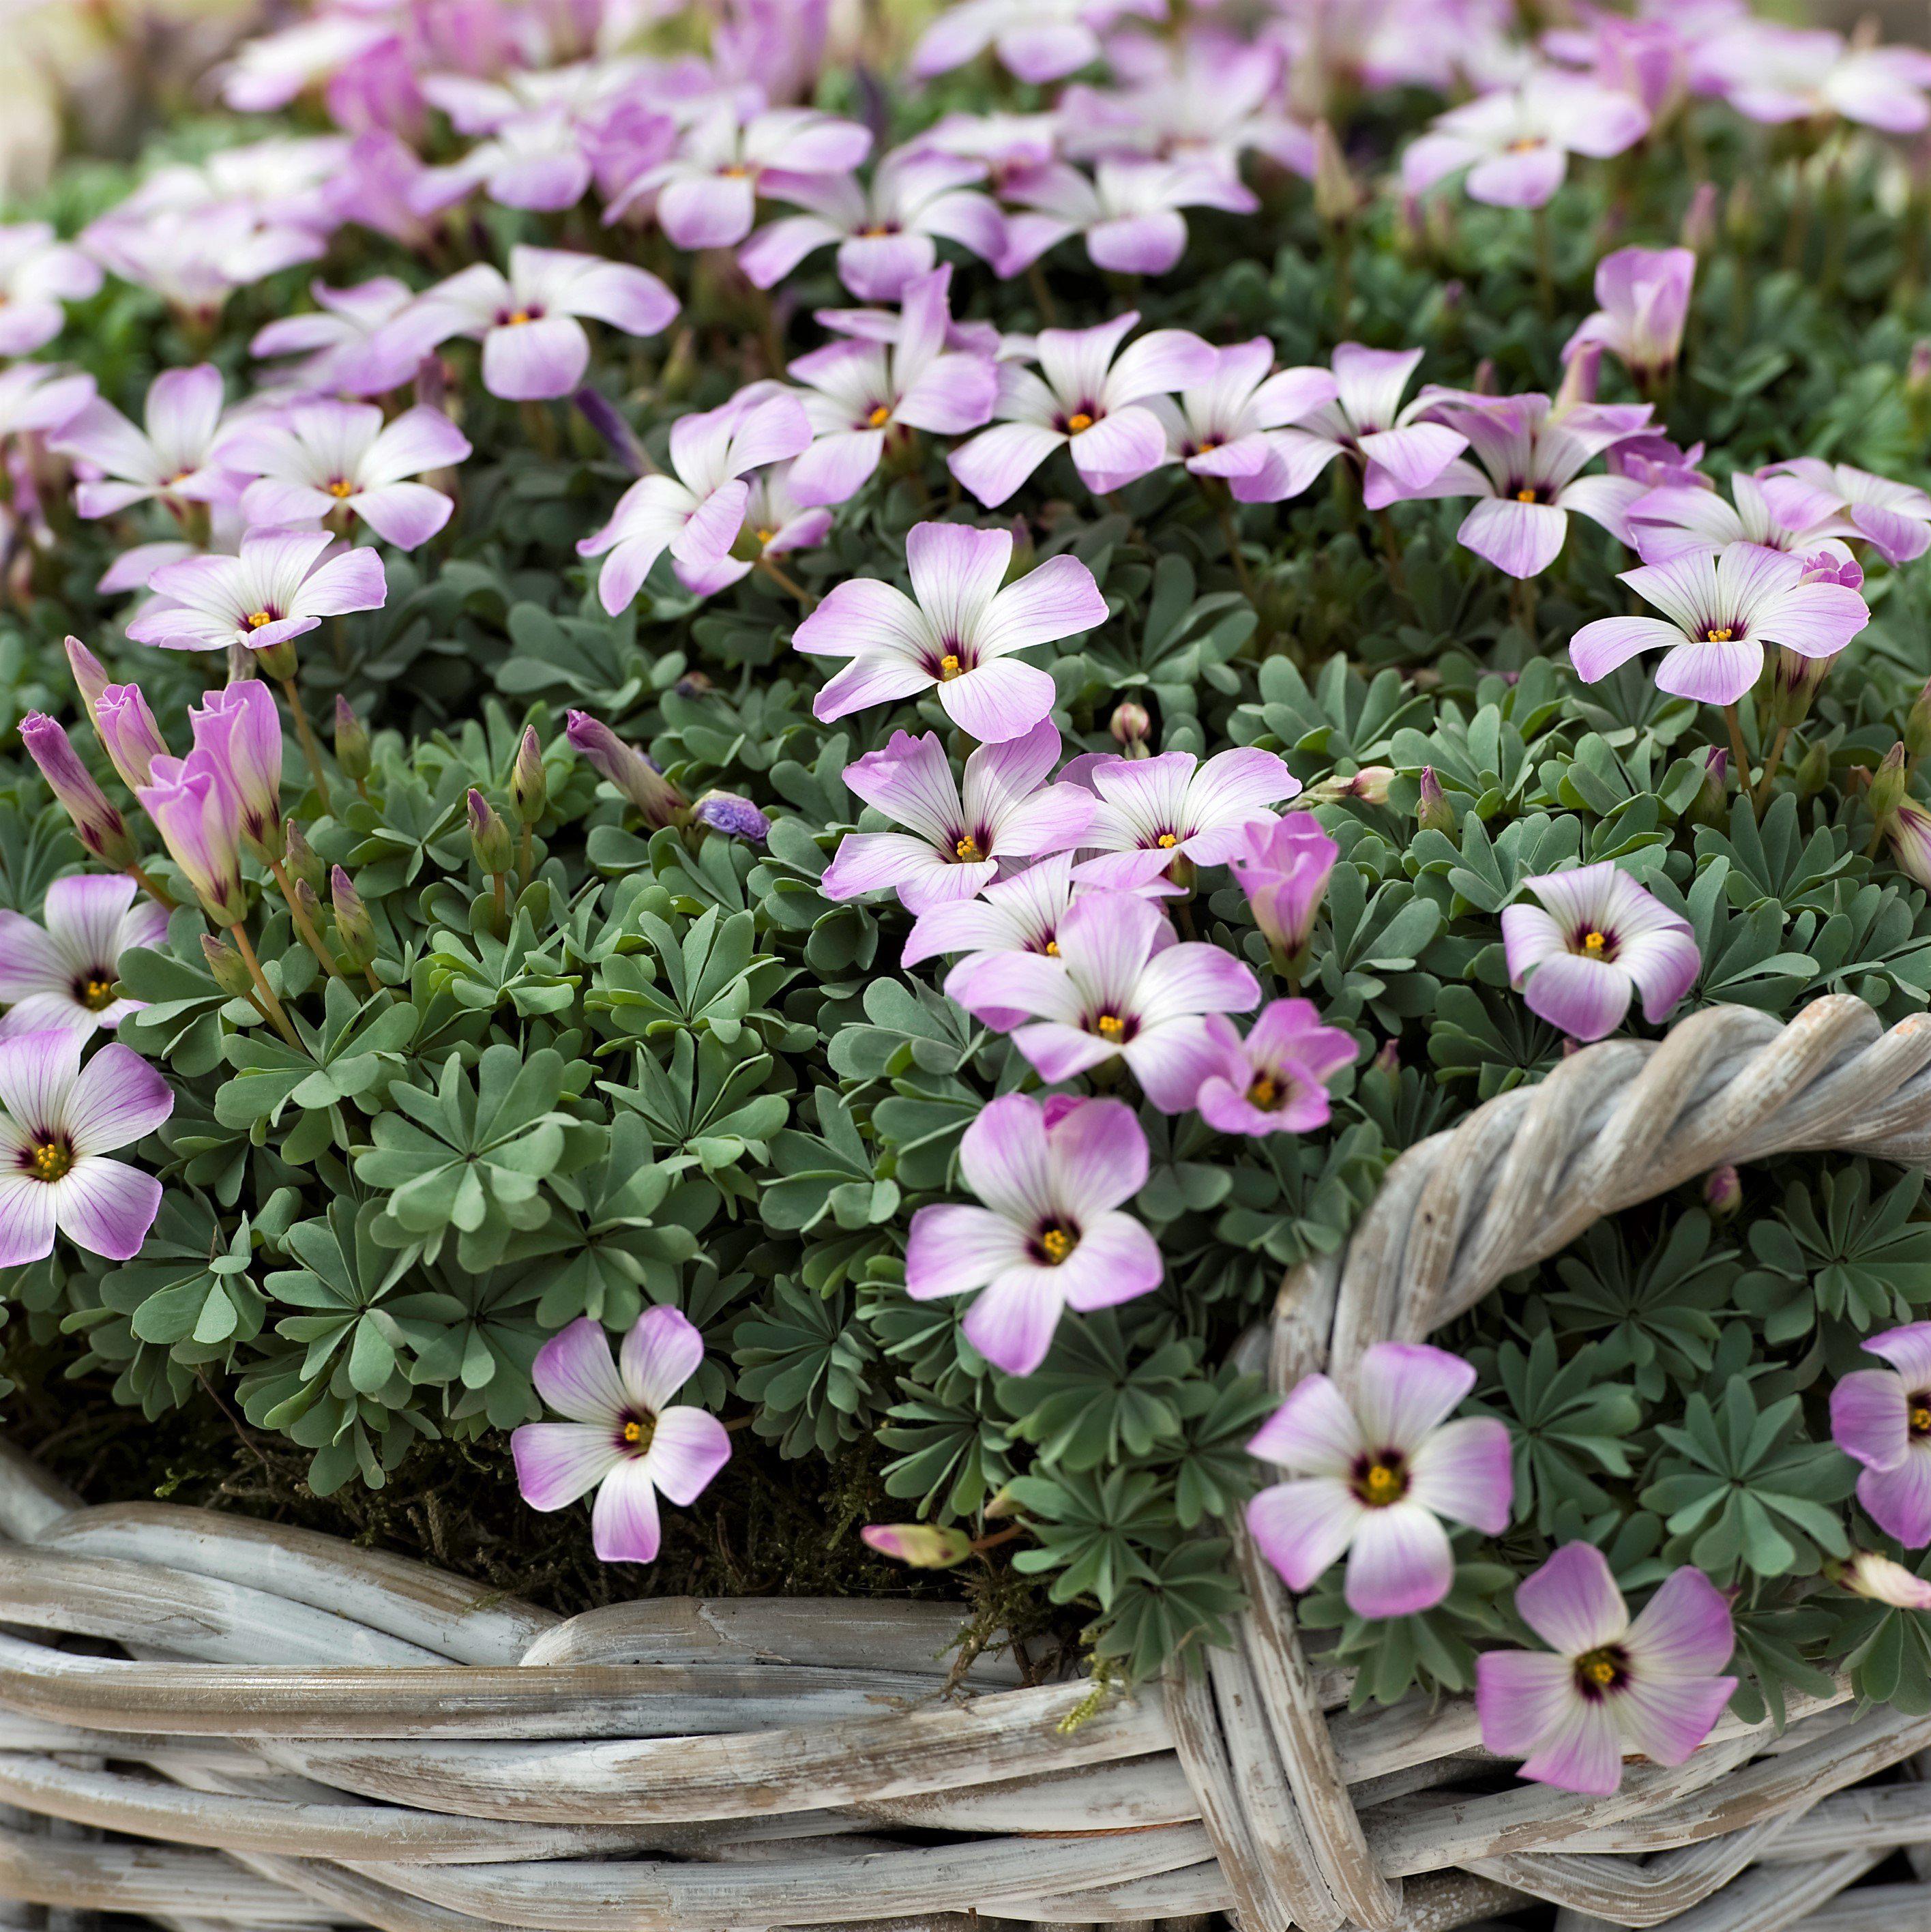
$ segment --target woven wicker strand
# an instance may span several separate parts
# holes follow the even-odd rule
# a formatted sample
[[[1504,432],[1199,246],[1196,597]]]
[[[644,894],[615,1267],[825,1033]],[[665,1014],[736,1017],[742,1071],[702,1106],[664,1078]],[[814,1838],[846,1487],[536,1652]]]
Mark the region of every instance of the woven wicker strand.
[[[958,1932],[985,1920],[1198,1932],[1206,1914],[1232,1913],[1243,1932],[1453,1932],[1540,1900],[1556,1907],[1558,1932],[1669,1924],[1685,1932],[1931,1932],[1931,1720],[1854,1705],[1847,1688],[1794,1705],[1783,1733],[1728,1718],[1684,1766],[1633,1765],[1615,1797],[1591,1800],[1499,1778],[1467,1700],[1347,1712],[1348,1678],[1303,1651],[1289,1597],[1239,1528],[1234,1546],[1251,1601],[1234,1644],[1177,1678],[1090,1706],[1083,1682],[1024,1685],[1010,1663],[983,1659],[949,1688],[952,1613],[917,1604],[645,1600],[564,1621],[415,1564],[304,1532],[160,1504],[84,1508],[15,1452],[0,1448],[0,1926],[72,1928],[74,1912],[127,1912],[181,1932],[354,1926],[408,1932],[697,1932],[799,1925]],[[1402,1156],[1345,1249],[1297,1270],[1247,1352],[1282,1390],[1320,1366],[1345,1379],[1374,1341],[1424,1336],[1599,1219],[1729,1161],[1825,1148],[1931,1165],[1931,1016],[1884,1031],[1863,1002],[1828,998],[1787,1025],[1739,1007],[1697,1014],[1654,1045],[1615,1041],[1583,1052]],[[1920,1883],[1857,1884],[1901,1849]],[[1866,1782],[1901,1765],[1909,1782]]]

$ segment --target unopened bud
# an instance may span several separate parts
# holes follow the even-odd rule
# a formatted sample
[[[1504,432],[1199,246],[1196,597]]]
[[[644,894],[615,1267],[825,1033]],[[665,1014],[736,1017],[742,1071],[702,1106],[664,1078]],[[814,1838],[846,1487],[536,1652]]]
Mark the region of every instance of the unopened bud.
[[[1771,670],[1770,710],[1777,724],[1788,729],[1801,724],[1810,712],[1816,697],[1827,678],[1834,657],[1809,657],[1781,645]]]
[[[1829,782],[1831,773],[1830,757],[1827,747],[1821,741],[1810,745],[1795,769],[1795,782],[1799,798],[1808,800],[1822,792]]]
[[[607,725],[580,710],[566,712],[565,734],[571,746],[603,776],[625,794],[654,830],[677,822],[688,810],[688,802],[646,754],[625,742]]]
[[[710,694],[715,688],[713,681],[701,670],[693,669],[686,672],[676,680],[671,688],[676,695],[687,699],[696,699]]]
[[[1726,1163],[1711,1170],[1705,1178],[1703,1189],[1705,1204],[1713,1219],[1721,1223],[1735,1216],[1742,1204],[1742,1190],[1740,1176],[1735,1166]]]
[[[1420,775],[1415,815],[1418,831],[1437,831],[1451,836],[1456,830],[1458,817],[1446,796],[1432,766],[1424,766]]]
[[[468,820],[474,855],[480,868],[493,876],[508,872],[512,862],[511,837],[502,818],[479,790],[472,788],[467,794]]]
[[[1718,828],[1727,824],[1729,814],[1728,788],[1729,752],[1723,746],[1711,746],[1706,750],[1705,772],[1700,788],[1688,809],[1687,816],[1696,824]]]
[[[954,1566],[971,1556],[971,1540],[962,1529],[915,1523],[865,1525],[861,1530],[862,1540],[876,1552],[914,1568],[946,1568]]]
[[[292,816],[286,822],[283,862],[292,879],[307,884],[313,891],[318,891],[324,876],[324,865]]]
[[[330,874],[331,899],[335,922],[338,956],[346,970],[364,970],[375,956],[376,943],[373,922],[364,902],[345,869],[337,865]]]
[[[359,784],[368,776],[371,766],[370,740],[366,726],[352,709],[346,698],[338,694],[334,704],[334,752],[340,769],[352,783]]]
[[[1909,797],[1901,798],[1888,817],[1885,830],[1894,862],[1900,870],[1919,886],[1931,891],[1931,814]]]
[[[769,820],[766,814],[751,802],[736,794],[714,790],[700,796],[691,808],[692,820],[712,831],[754,844],[763,844],[769,832]]]
[[[76,637],[70,634],[64,640],[65,652],[76,685],[90,715],[94,711],[100,696],[110,682],[104,668],[91,651]]]
[[[299,662],[293,640],[285,638],[267,647],[254,650],[253,655],[259,675],[267,680],[285,683],[295,677]],[[230,678],[232,682],[235,674],[231,665]]]
[[[541,746],[534,727],[526,727],[520,743],[510,781],[511,800],[521,826],[532,826],[541,818],[547,804],[547,781]]]
[[[202,934],[200,942],[207,966],[219,988],[229,997],[250,997],[253,991],[251,976],[241,953],[229,940],[214,934]]]
[[[1395,774],[1392,767],[1372,765],[1348,776],[1335,774],[1315,784],[1303,796],[1309,804],[1353,801],[1378,806],[1386,803]]]
[[[1708,254],[1716,242],[1720,196],[1715,182],[1706,180],[1699,183],[1691,197],[1680,231],[1681,244],[1700,254]]]
[[[1919,1611],[1931,1610],[1931,1583],[1894,1560],[1872,1552],[1854,1550],[1848,1562],[1827,1559],[1823,1574],[1849,1592],[1894,1608]]]
[[[1313,133],[1315,156],[1313,196],[1316,214],[1321,220],[1336,227],[1352,220],[1361,204],[1361,192],[1348,167],[1346,159],[1328,122],[1317,122]]]
[[[632,476],[641,476],[652,467],[631,425],[615,406],[592,387],[586,384],[576,392],[572,399],[577,410],[616,460]]]
[[[306,878],[294,878],[291,880],[292,901],[295,907],[308,922],[311,928],[319,931],[322,911],[321,902],[314,886]]]
[[[1150,741],[1153,724],[1148,710],[1138,702],[1126,700],[1117,706],[1109,722],[1109,733],[1131,758],[1150,756]]]
[[[1754,236],[1758,224],[1755,196],[1747,178],[1739,178],[1730,190],[1725,202],[1723,222],[1726,236],[1731,242],[1747,244]]]
[[[67,811],[82,845],[89,853],[115,870],[127,871],[136,861],[137,854],[119,811],[110,802],[76,751],[63,727],[44,713],[32,712],[22,719],[19,728],[23,744],[59,803]]]
[[[1593,341],[1581,345],[1569,361],[1551,411],[1552,417],[1558,418],[1579,406],[1596,401],[1603,346]]]
[[[1874,818],[1881,824],[1887,822],[1898,809],[1905,796],[1906,784],[1906,752],[1902,742],[1893,745],[1870,779],[1868,804]]]

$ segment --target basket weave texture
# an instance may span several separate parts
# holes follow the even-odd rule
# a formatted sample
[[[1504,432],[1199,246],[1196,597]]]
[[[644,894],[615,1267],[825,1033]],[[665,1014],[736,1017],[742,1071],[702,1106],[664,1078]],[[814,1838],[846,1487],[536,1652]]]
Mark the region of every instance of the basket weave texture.
[[[1075,1682],[1027,1686],[1010,1663],[984,1660],[950,1684],[952,1612],[914,1604],[655,1600],[561,1619],[418,1565],[304,1532],[158,1504],[83,1508],[10,1450],[0,1462],[0,1925],[71,1927],[75,1911],[131,1913],[182,1932],[351,1925],[396,1932],[694,1932],[793,1925],[964,1928],[983,1918],[1056,1925],[1182,1926],[1230,1912],[1244,1932],[1441,1932],[1546,1900],[1559,1932],[1674,1923],[1685,1932],[1915,1932],[1931,1927],[1930,1719],[1856,1706],[1848,1690],[1795,1706],[1783,1734],[1728,1719],[1682,1767],[1632,1766],[1617,1796],[1592,1800],[1518,1782],[1486,1754],[1468,1700],[1347,1712],[1348,1678],[1304,1652],[1286,1593],[1235,1529],[1251,1604],[1237,1643],[1189,1674],[1125,1696]],[[1742,1007],[1705,1011],[1656,1042],[1599,1044],[1405,1154],[1345,1250],[1297,1270],[1251,1350],[1282,1389],[1322,1365],[1344,1381],[1373,1342],[1423,1336],[1607,1214],[1732,1161],[1801,1149],[1850,1150],[1931,1166],[1931,1015],[1885,1031],[1861,1001],[1818,1000],[1788,1026]],[[1924,1883],[1858,1882],[1901,1849]]]

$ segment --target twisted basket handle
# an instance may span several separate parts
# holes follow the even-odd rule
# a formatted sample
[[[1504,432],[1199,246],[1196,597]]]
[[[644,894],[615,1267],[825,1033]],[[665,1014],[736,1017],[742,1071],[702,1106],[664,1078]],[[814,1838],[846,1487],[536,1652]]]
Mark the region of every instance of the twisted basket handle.
[[[1887,1030],[1863,1000],[1827,995],[1786,1024],[1752,1008],[1716,1006],[1685,1018],[1659,1042],[1612,1040],[1575,1052],[1537,1085],[1510,1090],[1402,1154],[1344,1249],[1300,1264],[1285,1280],[1270,1324],[1247,1338],[1244,1359],[1266,1365],[1277,1394],[1319,1368],[1347,1382],[1367,1348],[1383,1340],[1419,1340],[1474,1306],[1500,1280],[1560,1250],[1597,1220],[1663,1192],[1721,1163],[1825,1148],[1931,1167],[1931,1014],[1915,1014]],[[1399,1889],[1378,1870],[1353,1807],[1284,1588],[1238,1523],[1232,1532],[1250,1603],[1234,1649],[1216,1652],[1171,1702],[1176,1738],[1246,1932],[1333,1932],[1348,1921],[1369,1932],[1396,1932],[1406,1924]]]

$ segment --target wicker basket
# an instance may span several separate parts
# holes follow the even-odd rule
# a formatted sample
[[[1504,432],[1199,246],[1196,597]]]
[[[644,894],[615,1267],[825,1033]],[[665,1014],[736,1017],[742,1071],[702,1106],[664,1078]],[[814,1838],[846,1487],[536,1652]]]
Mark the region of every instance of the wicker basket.
[[[1467,1702],[1345,1714],[1345,1678],[1311,1666],[1273,1574],[1241,1546],[1252,1604],[1238,1644],[1183,1681],[1103,1698],[1079,1682],[1028,1687],[995,1661],[946,1690],[949,1613],[931,1606],[786,1600],[625,1604],[565,1622],[416,1565],[301,1532],[154,1504],[82,1509],[16,1456],[0,1472],[0,1923],[40,1924],[34,1906],[135,1913],[185,1932],[340,1925],[401,1932],[682,1932],[794,1925],[963,1928],[983,1917],[1041,1924],[1150,1926],[1231,1912],[1246,1932],[1365,1928],[1441,1932],[1541,1900],[1562,1932],[1675,1922],[1686,1932],[1905,1932],[1931,1927],[1931,1884],[1856,1884],[1899,1850],[1931,1844],[1931,1790],[1911,1780],[1931,1721],[1855,1706],[1848,1690],[1800,1707],[1783,1736],[1727,1720],[1683,1767],[1633,1766],[1616,1797],[1594,1801],[1516,1782],[1485,1755]],[[1270,1335],[1251,1338],[1283,1387],[1324,1360],[1342,1376],[1374,1340],[1423,1336],[1591,1223],[1725,1161],[1820,1148],[1931,1162],[1931,1016],[1882,1032],[1861,1001],[1828,998],[1787,1026],[1741,1007],[1698,1014],[1655,1046],[1612,1041],[1573,1055],[1537,1087],[1505,1094],[1400,1160],[1348,1249],[1289,1279]]]

